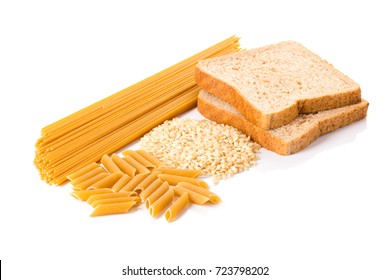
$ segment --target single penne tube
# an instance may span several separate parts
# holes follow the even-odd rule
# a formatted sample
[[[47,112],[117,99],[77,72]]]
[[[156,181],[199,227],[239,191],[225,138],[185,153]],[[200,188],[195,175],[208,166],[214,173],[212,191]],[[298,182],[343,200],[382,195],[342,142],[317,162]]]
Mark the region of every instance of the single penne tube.
[[[135,201],[137,206],[138,205],[141,203],[141,199],[139,197],[131,196],[129,197],[125,197],[109,198],[97,200],[96,200],[90,204],[94,208],[98,206],[98,205],[105,204],[113,203],[126,202]]]
[[[115,173],[119,172],[124,173],[121,170],[107,154],[105,154],[101,159],[101,164],[105,167],[108,172],[112,174]]]
[[[123,173],[121,172],[117,172],[112,174],[96,182],[89,187],[87,188],[90,189],[109,188],[110,188],[122,177]]]
[[[111,203],[105,204],[100,204],[96,206],[90,216],[93,217],[106,215],[117,214],[121,214],[128,213],[130,209],[134,207],[136,205],[136,201],[130,201],[128,202]]]
[[[78,177],[86,173],[95,168],[101,166],[95,162],[90,164],[89,164],[82,168],[72,173],[67,176],[67,179],[71,181],[76,179]]]
[[[174,198],[174,194],[173,190],[169,188],[166,192],[161,195],[158,199],[149,206],[149,210],[150,214],[152,217],[156,217],[170,204],[171,204]]]
[[[152,163],[143,157],[135,151],[133,150],[126,150],[121,153],[125,156],[130,156],[136,160],[138,162],[150,170],[152,170],[157,167]]]
[[[132,177],[131,181],[126,184],[120,191],[120,192],[125,191],[125,192],[129,191],[133,191],[141,181],[142,181],[150,174],[148,173],[143,173],[141,174],[137,174],[133,179]]]
[[[130,155],[126,155],[123,159],[132,166],[136,169],[137,173],[150,173],[151,171],[146,167],[140,163],[131,156]]]
[[[141,194],[143,190],[144,190],[154,181],[155,181],[160,173],[161,172],[155,171],[154,171],[151,173],[142,181],[135,187],[134,191],[138,193],[139,194]]]
[[[82,201],[87,201],[90,196],[100,194],[110,193],[114,192],[110,189],[106,188],[103,189],[87,190],[74,191],[71,195],[76,198]]]
[[[210,201],[210,198],[206,196],[193,191],[180,186],[174,186],[173,189],[175,195],[180,197],[182,195],[187,192],[189,197],[190,202],[198,205],[202,205]]]
[[[158,176],[161,180],[166,181],[172,186],[176,186],[178,183],[182,182],[186,182],[194,184],[205,188],[207,189],[210,187],[205,182],[196,178],[187,177],[183,176],[167,174],[161,173],[163,174],[159,174]]]
[[[188,192],[185,192],[175,201],[173,203],[166,211],[164,216],[168,222],[170,222],[176,219],[184,210],[190,204]]]
[[[163,182],[163,184],[156,190],[151,194],[149,195],[145,201],[145,206],[148,210],[149,208],[149,206],[154,203],[157,199],[169,189],[169,185],[167,182]]]
[[[212,192],[207,189],[204,188],[197,185],[192,184],[187,182],[181,182],[177,184],[178,187],[182,187],[187,189],[198,193],[202,195],[204,195],[210,198],[210,202],[214,203],[218,203],[222,201],[221,200],[219,196]]]
[[[135,176],[137,170],[131,165],[122,158],[116,154],[114,153],[111,157],[111,158],[113,161],[119,168],[122,172],[126,174],[132,178]]]
[[[104,178],[108,177],[111,174],[107,173],[101,173],[85,181],[81,182],[78,184],[73,184],[73,190],[85,190],[93,184],[103,179]]]
[[[157,167],[166,167],[166,165],[156,158],[154,157],[149,153],[143,150],[137,150],[136,152],[144,158],[153,164]]]
[[[163,181],[158,178],[157,178],[145,189],[139,195],[142,200],[145,200],[147,198],[162,185]]]
[[[103,199],[115,198],[122,197],[128,197],[132,196],[133,192],[113,192],[109,193],[105,193],[92,195],[87,199],[87,203],[90,204],[91,204],[95,201]]]
[[[113,185],[111,189],[115,192],[117,192],[121,190],[129,181],[130,183],[131,177],[126,174],[122,174],[124,175]]]
[[[82,182],[86,181],[91,178],[96,176],[97,175],[101,173],[106,173],[105,169],[100,166],[99,166],[95,168],[82,175],[71,181],[72,186],[73,185],[77,185],[81,183]]]
[[[195,178],[199,177],[201,174],[201,170],[180,169],[161,167],[157,169],[163,173],[161,174],[167,174],[181,176]]]

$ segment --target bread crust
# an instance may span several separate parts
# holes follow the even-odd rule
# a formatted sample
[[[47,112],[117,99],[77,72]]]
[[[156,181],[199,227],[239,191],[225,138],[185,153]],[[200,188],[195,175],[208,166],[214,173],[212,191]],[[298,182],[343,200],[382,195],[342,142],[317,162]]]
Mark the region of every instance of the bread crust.
[[[320,136],[327,133],[362,119],[366,117],[369,103],[363,100],[358,104],[341,108],[337,114],[328,114],[314,122],[309,128],[304,131],[297,137],[289,141],[287,141],[279,137],[270,130],[265,130],[255,125],[246,118],[212,104],[200,94],[198,98],[198,111],[205,117],[211,120],[233,126],[250,136],[253,140],[260,144],[263,148],[274,152],[281,155],[290,155],[302,150]]]

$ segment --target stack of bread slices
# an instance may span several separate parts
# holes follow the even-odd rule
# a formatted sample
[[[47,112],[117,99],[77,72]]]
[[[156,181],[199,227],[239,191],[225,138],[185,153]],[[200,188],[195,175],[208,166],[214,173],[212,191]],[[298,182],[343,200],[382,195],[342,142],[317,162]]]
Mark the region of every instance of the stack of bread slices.
[[[227,124],[237,128],[250,136],[263,147],[281,155],[287,155],[295,153],[306,147],[321,135],[365,118],[367,114],[368,102],[362,99],[360,85],[336,69],[330,64],[295,41],[287,41],[276,44],[254,49],[247,50],[201,61],[197,65],[195,72],[195,80],[202,89],[198,97],[198,110],[204,117],[217,122]]]

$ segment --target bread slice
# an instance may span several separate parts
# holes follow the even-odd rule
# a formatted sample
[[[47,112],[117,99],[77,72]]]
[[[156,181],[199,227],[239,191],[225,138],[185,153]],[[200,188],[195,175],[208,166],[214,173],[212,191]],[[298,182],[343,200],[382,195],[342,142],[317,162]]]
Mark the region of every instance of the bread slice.
[[[298,43],[293,41],[288,41],[277,44],[255,49],[230,54],[201,61],[197,65],[195,72],[195,79],[198,84],[207,91],[216,95],[232,105],[249,119],[253,123],[263,129],[267,130],[282,126],[291,122],[301,113],[308,113],[340,107],[361,102],[361,92],[358,84],[315,54],[308,50]]]
[[[198,111],[205,117],[216,122],[233,126],[250,136],[263,147],[281,155],[287,155],[295,153],[306,147],[317,138],[321,135],[335,130],[341,127],[365,118],[368,110],[368,102],[364,100],[356,104],[350,105],[344,107],[307,114],[302,114],[292,122],[287,125],[271,130],[265,130],[253,124],[239,112],[226,102],[214,95],[209,93],[205,90],[201,90],[198,99]]]

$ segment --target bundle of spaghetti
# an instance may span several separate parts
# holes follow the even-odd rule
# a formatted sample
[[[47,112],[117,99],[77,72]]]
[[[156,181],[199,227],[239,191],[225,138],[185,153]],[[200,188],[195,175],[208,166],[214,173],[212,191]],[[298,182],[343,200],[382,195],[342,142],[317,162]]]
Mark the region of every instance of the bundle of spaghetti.
[[[115,152],[134,141],[153,128],[163,122],[195,107],[199,88],[195,82],[193,76],[194,68],[199,60],[239,51],[238,37],[233,36],[164,70],[108,97],[43,128],[41,132],[41,137],[37,142],[34,163],[40,172],[41,178],[50,184],[60,185],[67,181],[67,175],[94,162],[99,161],[104,154],[110,154]]]

